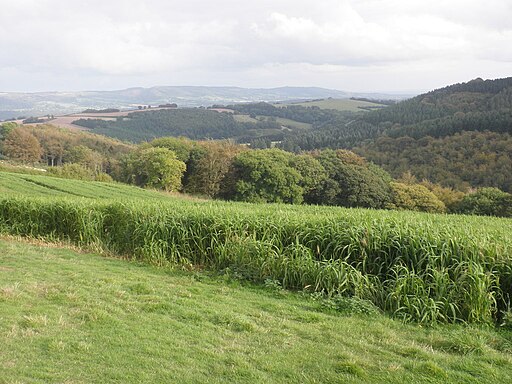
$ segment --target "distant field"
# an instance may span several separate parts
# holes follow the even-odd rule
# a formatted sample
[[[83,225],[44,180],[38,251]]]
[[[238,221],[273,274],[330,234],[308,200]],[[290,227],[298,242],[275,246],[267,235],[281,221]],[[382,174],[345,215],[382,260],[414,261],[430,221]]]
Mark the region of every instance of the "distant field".
[[[233,118],[238,122],[245,122],[256,123],[259,121],[255,118],[253,118],[248,115],[236,114],[238,115],[233,115]]]
[[[298,130],[308,130],[312,128],[312,124],[306,123],[284,118],[279,117],[275,119],[282,125],[293,129],[294,128]]]
[[[10,196],[48,196],[71,197],[80,197],[92,199],[132,199],[155,200],[164,200],[169,198],[165,194],[136,187],[117,183],[109,183],[75,180],[58,178],[44,175],[33,175],[4,172],[0,172],[0,195],[5,197]]]
[[[277,117],[276,120],[278,122],[282,125],[288,127],[292,129],[303,130],[312,129],[312,124],[305,123],[285,118]],[[253,118],[248,115],[233,115],[234,119],[239,122],[249,122],[254,123],[258,122],[257,118]],[[258,118],[262,117],[267,119],[267,116],[257,116]]]
[[[322,99],[324,100],[302,102],[298,103],[289,103],[275,104],[276,107],[283,107],[289,105],[299,105],[307,107],[310,106],[316,106],[323,109],[332,109],[340,111],[351,111],[353,112],[364,111],[363,107],[385,107],[385,105],[381,104],[363,101],[347,99]]]
[[[81,126],[73,124],[71,123],[80,119],[99,119],[107,121],[115,121],[117,117],[126,117],[129,113],[133,113],[166,109],[169,108],[152,108],[150,109],[136,109],[116,112],[100,113],[79,113],[57,116],[55,116],[55,119],[42,123],[38,123],[24,124],[27,125],[32,125],[49,124],[57,126],[63,128],[79,130],[89,130],[88,128]],[[21,120],[14,120],[18,124],[23,124]]]

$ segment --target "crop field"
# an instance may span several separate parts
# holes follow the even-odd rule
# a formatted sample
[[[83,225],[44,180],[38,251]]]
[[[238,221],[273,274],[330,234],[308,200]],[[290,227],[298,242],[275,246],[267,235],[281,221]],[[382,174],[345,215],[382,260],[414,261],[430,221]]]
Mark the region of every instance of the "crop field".
[[[77,197],[93,199],[127,199],[164,200],[168,198],[165,194],[140,188],[117,183],[94,182],[59,178],[43,175],[34,175],[17,173],[5,172],[0,171],[0,197],[15,196],[44,196],[67,197]]]
[[[317,383],[416,383],[420,382],[469,383],[507,383],[512,381],[512,333],[504,329],[496,330],[487,327],[460,325],[425,327],[395,321],[374,311],[361,312],[367,307],[356,301],[329,302],[275,287],[241,283],[231,275],[216,276],[194,271],[162,268],[75,251],[40,242],[33,244],[0,237],[0,383]]]
[[[322,109],[332,109],[340,111],[349,111],[354,112],[363,111],[365,110],[361,108],[380,108],[386,106],[381,104],[376,103],[358,100],[346,99],[322,99],[324,100],[319,100],[302,102],[286,104],[287,103],[277,104],[274,106],[279,107],[290,105],[298,105],[306,107],[316,106]]]
[[[423,214],[419,213],[306,206],[264,205],[171,199],[164,201],[125,201],[74,199],[64,199],[54,196],[45,198],[5,198],[0,200],[0,232],[12,235],[63,241],[117,255],[121,255],[162,265],[168,264],[222,271],[230,271],[241,278],[257,282],[271,281],[284,288],[328,295],[342,295],[368,300],[385,312],[406,321],[415,321],[426,324],[456,322],[507,324],[512,319],[508,307],[512,293],[512,221],[507,219]]]

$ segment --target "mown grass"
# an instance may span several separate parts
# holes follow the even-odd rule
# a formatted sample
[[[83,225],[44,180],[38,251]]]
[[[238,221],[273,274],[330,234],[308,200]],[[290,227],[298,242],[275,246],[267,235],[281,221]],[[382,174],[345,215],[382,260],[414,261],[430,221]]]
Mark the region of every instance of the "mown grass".
[[[312,124],[297,121],[285,118],[277,117],[273,117],[278,122],[282,125],[289,128],[300,130],[307,130],[312,128]],[[263,118],[265,119],[270,117],[266,116],[257,116],[257,118],[253,118],[248,115],[237,115],[233,115],[234,119],[239,122],[249,122],[256,123],[259,121],[258,118]]]
[[[353,112],[364,111],[362,108],[386,107],[381,104],[364,101],[348,99],[323,99],[323,100],[300,102],[298,103],[282,104],[276,104],[275,106],[279,107],[289,105],[298,105],[306,107],[316,106],[322,109],[332,109],[340,111],[349,111]]]
[[[354,315],[350,311],[337,312],[327,308],[322,300],[314,300],[308,295],[240,283],[229,275],[217,276],[149,266],[145,264],[81,253],[67,249],[33,245],[2,239],[0,246],[0,383],[45,383],[49,382],[84,383],[168,383],[172,382],[187,383],[421,383],[506,383],[512,381],[512,334],[508,331],[476,326],[446,325],[426,328],[402,323],[377,313],[369,315]]]
[[[164,265],[170,263],[223,271],[231,270],[242,278],[257,282],[272,280],[289,289],[352,297],[369,300],[383,310],[398,318],[429,324],[440,322],[501,323],[511,315],[507,312],[512,294],[512,221],[505,219],[321,207],[308,207],[172,200],[164,202],[130,201],[120,202],[51,198],[41,199],[0,199],[0,231],[10,234],[65,241],[95,249]]]

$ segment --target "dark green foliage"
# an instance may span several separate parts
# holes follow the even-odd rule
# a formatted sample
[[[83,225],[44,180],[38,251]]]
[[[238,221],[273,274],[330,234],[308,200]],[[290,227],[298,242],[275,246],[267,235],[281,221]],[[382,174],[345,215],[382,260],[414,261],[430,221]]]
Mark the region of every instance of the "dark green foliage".
[[[512,193],[512,135],[489,132],[464,132],[455,135],[437,139],[430,137],[415,139],[408,137],[395,138],[385,137],[378,138],[375,142],[354,149],[355,152],[380,165],[395,177],[400,177],[403,173],[408,171],[414,175],[420,180],[427,179],[435,183],[461,190],[466,189],[470,186],[480,187],[485,186],[496,187]]]
[[[482,215],[505,217],[512,217],[512,194],[507,193],[495,188],[482,188],[474,193],[467,194],[455,207],[455,211],[459,213]]]
[[[332,205],[339,205],[349,207],[384,208],[391,202],[391,189],[389,184],[391,179],[383,170],[371,164],[366,164],[364,160],[352,153],[347,153],[347,151],[340,151],[326,150],[316,154],[315,156],[326,170],[330,179],[334,181],[336,186],[336,191],[334,195],[331,191],[332,200],[325,199],[322,203]]]
[[[288,135],[279,146],[284,149],[292,151],[326,148],[351,148],[387,170],[396,178],[408,170],[419,179],[427,179],[444,186],[464,190],[470,187],[493,186],[512,193],[512,164],[510,138],[512,131],[512,77],[503,79],[487,80],[478,79],[436,90],[390,106],[355,117],[347,121],[334,121],[326,122],[314,130]]]
[[[244,150],[243,147],[228,141],[208,141],[198,143],[191,152],[189,160],[187,164],[187,171],[184,181],[184,190],[188,193],[197,194],[209,197],[219,197],[221,193],[221,189],[223,185],[227,184],[226,179],[234,161],[235,156]]]
[[[303,194],[304,202],[308,204],[321,204],[325,201],[330,201],[337,192],[334,181],[330,179],[328,173],[319,161],[310,155],[306,154],[294,156],[292,162],[292,166],[300,173],[301,177],[299,184],[303,190]]]
[[[142,148],[130,154],[123,159],[122,166],[122,172],[125,182],[133,183],[138,186],[160,189],[167,191],[178,191],[181,187],[181,180],[186,168],[185,163],[177,159],[174,152],[166,148],[150,147],[152,148]]]
[[[170,136],[178,137],[182,136],[192,139],[216,139],[239,138],[243,141],[263,130],[275,130],[280,131],[281,127],[277,122],[263,121],[255,123],[249,122],[238,122],[234,120],[232,114],[224,113],[197,108],[192,109],[170,109],[130,113],[126,118],[120,118],[115,121],[109,121],[98,119],[79,119],[73,123],[92,129],[96,133],[134,142],[149,140],[159,137]]]
[[[231,192],[232,196],[235,200],[239,200],[253,202],[272,202],[301,203],[303,199],[303,190],[299,185],[301,180],[301,176],[299,172],[293,168],[293,155],[278,149],[270,149],[266,150],[258,150],[243,152],[236,157],[233,164],[233,172],[236,180],[233,191]]]

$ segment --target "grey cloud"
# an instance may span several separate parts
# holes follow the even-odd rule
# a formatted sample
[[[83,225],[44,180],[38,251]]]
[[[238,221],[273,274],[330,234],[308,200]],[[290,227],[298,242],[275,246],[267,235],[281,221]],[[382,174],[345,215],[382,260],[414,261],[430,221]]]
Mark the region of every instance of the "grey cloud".
[[[443,68],[455,78],[451,82],[465,80],[458,77],[486,72],[495,78],[510,73],[512,34],[511,24],[512,6],[508,0],[457,0],[449,1],[399,0],[266,0],[247,2],[228,0],[209,2],[196,0],[180,1],[91,0],[87,1],[41,0],[3,0],[0,18],[0,89],[30,90],[31,83],[62,84],[72,89],[86,85],[91,88],[165,84],[205,84],[253,86],[294,85],[316,85],[343,88],[350,84],[353,90],[366,90],[370,87],[409,90],[411,82],[405,84],[405,79],[413,79],[414,87],[429,88],[445,77]],[[398,67],[404,75],[402,82],[390,78]],[[423,72],[420,82],[414,77]]]

